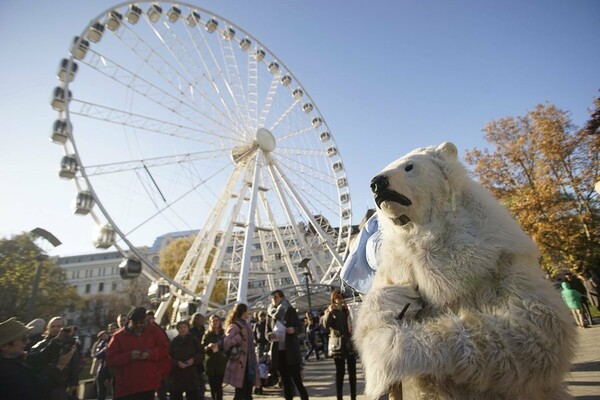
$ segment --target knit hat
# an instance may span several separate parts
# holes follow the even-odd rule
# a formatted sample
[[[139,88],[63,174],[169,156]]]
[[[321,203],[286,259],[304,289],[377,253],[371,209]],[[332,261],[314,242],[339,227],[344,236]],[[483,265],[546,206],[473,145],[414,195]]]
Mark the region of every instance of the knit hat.
[[[0,324],[0,346],[10,343],[19,338],[25,336],[29,334],[30,329],[20,322],[13,317],[1,323]]]
[[[138,307],[129,312],[127,316],[130,321],[137,322],[144,321],[146,317],[146,309],[142,307]]]
[[[36,318],[27,324],[26,327],[30,328],[31,329],[29,333],[32,335],[40,334],[44,332],[44,328],[46,324],[44,320],[40,318]]]

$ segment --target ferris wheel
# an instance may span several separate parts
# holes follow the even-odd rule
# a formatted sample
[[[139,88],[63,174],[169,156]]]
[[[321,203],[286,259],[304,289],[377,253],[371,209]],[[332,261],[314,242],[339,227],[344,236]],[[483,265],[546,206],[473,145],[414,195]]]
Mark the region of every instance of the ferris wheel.
[[[243,301],[287,285],[301,285],[303,275],[314,282],[329,283],[335,278],[351,234],[351,202],[348,181],[341,155],[329,127],[313,99],[287,66],[257,39],[233,23],[209,11],[186,3],[138,1],[119,4],[97,15],[73,41],[68,56],[59,63],[59,82],[52,95],[51,105],[58,113],[50,139],[63,147],[59,176],[74,181],[78,192],[72,208],[76,214],[92,216],[99,229],[93,244],[99,248],[114,247],[141,263],[148,276],[165,279],[178,301],[190,296],[200,300],[200,310],[205,311],[236,301]],[[157,237],[168,232],[191,232],[193,241],[175,278],[168,277],[159,270],[147,247]],[[226,295],[218,301],[213,297],[217,286]]]

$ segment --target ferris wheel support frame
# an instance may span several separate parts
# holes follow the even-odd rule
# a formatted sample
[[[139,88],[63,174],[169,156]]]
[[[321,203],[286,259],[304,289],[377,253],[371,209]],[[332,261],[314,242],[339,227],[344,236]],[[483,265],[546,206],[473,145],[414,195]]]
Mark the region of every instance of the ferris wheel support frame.
[[[273,168],[278,173],[286,187],[304,214],[311,222],[313,226],[334,258],[338,263],[340,267],[343,265],[343,261],[337,252],[327,238],[327,236],[320,225],[309,211],[305,204],[299,196],[297,192],[290,183],[289,183],[285,174],[277,165],[272,158],[268,157],[268,162],[269,168]],[[331,272],[331,265],[330,267],[323,278],[329,273]]]
[[[252,182],[252,189],[246,228],[246,233],[244,239],[242,262],[240,269],[239,282],[237,297],[237,302],[247,303],[247,288],[250,265],[251,260],[252,246],[251,247],[255,229],[255,216],[259,185],[258,181],[260,170],[260,151],[255,152],[254,170]]]

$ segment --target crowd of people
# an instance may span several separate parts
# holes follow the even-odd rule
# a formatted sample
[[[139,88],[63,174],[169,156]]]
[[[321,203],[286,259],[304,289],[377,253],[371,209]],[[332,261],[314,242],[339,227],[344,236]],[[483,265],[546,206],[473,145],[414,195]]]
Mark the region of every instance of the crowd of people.
[[[155,321],[154,312],[137,306],[127,314],[119,314],[116,320],[98,333],[89,353],[91,360],[90,371],[95,381],[97,399],[141,400],[170,399],[204,400],[207,383],[212,400],[222,400],[224,384],[235,388],[234,400],[252,399],[252,394],[262,394],[264,387],[282,388],[284,399],[291,400],[297,394],[301,400],[309,400],[309,395],[302,379],[304,363],[314,354],[316,360],[331,357],[335,361],[337,398],[342,399],[345,368],[347,364],[351,399],[356,400],[356,354],[352,344],[352,315],[339,290],[331,293],[331,304],[320,313],[307,313],[303,321],[280,289],[271,293],[271,303],[268,309],[250,314],[247,304],[237,303],[223,321],[219,315],[213,314],[207,319],[198,312],[190,318],[178,321],[176,325],[177,335],[171,339]],[[7,398],[30,400],[77,400],[77,390],[84,363],[76,326],[66,326],[63,318],[55,317],[46,322],[38,318],[25,325],[13,317],[0,324],[0,393]]]

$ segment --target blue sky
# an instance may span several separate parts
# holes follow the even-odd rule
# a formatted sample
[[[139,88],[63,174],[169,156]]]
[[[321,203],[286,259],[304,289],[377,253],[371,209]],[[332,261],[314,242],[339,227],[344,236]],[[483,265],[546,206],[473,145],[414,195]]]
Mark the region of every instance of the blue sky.
[[[252,1],[208,0],[191,2],[228,19],[256,37],[284,62],[308,91],[325,118],[341,151],[351,188],[354,220],[357,224],[367,208],[374,206],[368,189],[370,178],[388,163],[417,147],[453,141],[460,150],[485,147],[482,130],[486,122],[506,116],[522,115],[539,103],[549,102],[570,113],[576,126],[584,123],[600,86],[600,4],[596,1],[379,1]],[[61,155],[59,148],[48,140],[55,113],[49,106],[50,94],[57,81],[55,75],[59,60],[66,56],[72,37],[79,34],[95,16],[117,3],[108,1],[57,0],[49,2],[25,0],[5,3],[0,22],[2,65],[0,104],[3,144],[0,148],[0,236],[8,236],[40,226],[52,232],[65,243],[52,253],[64,255],[96,251],[91,242],[93,223],[89,218],[74,216],[69,207],[76,191],[71,183],[59,179],[56,174]]]

